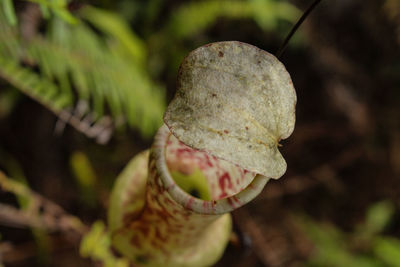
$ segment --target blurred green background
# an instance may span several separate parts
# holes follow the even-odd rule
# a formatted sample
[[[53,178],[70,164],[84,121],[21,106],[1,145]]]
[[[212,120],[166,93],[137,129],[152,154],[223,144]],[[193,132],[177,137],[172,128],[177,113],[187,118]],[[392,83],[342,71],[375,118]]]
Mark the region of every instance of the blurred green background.
[[[271,0],[214,1],[106,0],[90,1],[42,0],[20,1],[0,0],[0,171],[0,266],[98,266],[99,261],[88,258],[88,252],[79,251],[81,235],[97,220],[105,220],[109,194],[116,176],[133,156],[150,146],[155,132],[161,124],[165,107],[174,95],[179,64],[191,50],[210,42],[232,40],[247,42],[272,53],[276,52],[291,28],[311,2],[302,0],[285,1]],[[292,136],[283,142],[282,152],[288,163],[287,173],[279,180],[269,182],[260,196],[251,203],[233,213],[235,234],[218,266],[400,266],[400,0],[358,0],[332,1],[324,0],[313,12],[295,35],[281,59],[292,77],[298,96],[296,128]],[[101,235],[102,225],[97,223],[92,235]]]

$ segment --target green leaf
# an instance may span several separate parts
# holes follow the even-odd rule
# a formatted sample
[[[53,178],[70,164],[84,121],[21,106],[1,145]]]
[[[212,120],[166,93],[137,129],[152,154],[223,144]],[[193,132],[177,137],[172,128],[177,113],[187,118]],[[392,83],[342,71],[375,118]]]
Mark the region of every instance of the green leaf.
[[[112,253],[111,246],[111,241],[109,233],[106,230],[103,221],[98,221],[93,224],[91,230],[82,238],[80,249],[80,253],[83,257],[90,258],[94,260],[99,261],[106,267],[128,267],[129,263],[127,259],[122,258],[118,258]]]
[[[301,16],[301,11],[293,5],[287,2],[281,1],[259,0],[251,0],[252,8],[252,15],[254,19],[262,29],[266,30],[270,30],[276,28],[279,21],[295,22],[295,20]]]
[[[70,161],[70,165],[73,173],[78,185],[81,192],[80,196],[85,204],[94,208],[96,204],[96,193],[95,189],[97,184],[97,178],[95,172],[89,159],[83,152],[77,151],[71,154]]]
[[[14,7],[12,0],[2,0],[2,4],[5,15],[8,21],[11,25],[15,25],[17,24],[17,20],[15,12]]]
[[[121,17],[114,13],[92,7],[87,6],[80,11],[81,15],[90,22],[96,27],[105,33],[111,36],[120,41],[132,59],[142,64],[144,63],[146,55],[146,49],[143,41],[138,37],[131,31],[129,26]]]
[[[390,266],[395,267],[400,267],[400,240],[398,239],[386,237],[381,237],[376,240],[374,248],[374,253],[387,264]]]
[[[46,5],[42,4],[39,4],[40,9],[44,18],[47,19],[51,18],[50,17],[50,13],[49,9]]]
[[[376,234],[382,232],[387,225],[390,221],[394,213],[395,209],[394,205],[391,202],[387,201],[380,201],[382,202],[375,203],[371,206],[369,207],[366,218],[365,227],[365,231],[367,231],[372,234]]]
[[[76,24],[80,21],[75,17],[64,7],[56,7],[58,8],[53,8],[53,11],[58,17],[71,24]]]
[[[173,34],[176,38],[181,39],[197,33],[212,25],[220,17],[224,17],[233,19],[238,18],[248,18],[253,19],[265,30],[272,30],[277,24],[281,20],[293,22],[299,17],[301,13],[296,7],[289,3],[280,1],[265,0],[247,1],[219,1],[209,0],[207,1],[194,1],[186,3],[179,7],[173,14],[167,24],[168,33]]]
[[[307,218],[298,218],[296,221],[304,231],[314,244],[315,250],[305,266],[322,267],[340,267],[344,266],[361,267],[375,267],[386,266],[377,259],[368,255],[358,254],[350,250],[350,242],[347,235],[334,226],[329,224],[319,224]]]

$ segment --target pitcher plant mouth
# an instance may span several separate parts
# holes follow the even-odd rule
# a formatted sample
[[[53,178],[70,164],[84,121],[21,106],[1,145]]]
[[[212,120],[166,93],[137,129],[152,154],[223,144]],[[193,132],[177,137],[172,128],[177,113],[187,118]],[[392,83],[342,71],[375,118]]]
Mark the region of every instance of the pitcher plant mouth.
[[[186,209],[201,214],[216,215],[230,212],[244,205],[256,197],[263,189],[269,178],[246,170],[234,164],[211,155],[205,152],[193,149],[179,141],[170,131],[165,123],[156,134],[152,153],[155,158],[156,169],[162,181],[162,185],[174,200]],[[182,188],[173,176],[173,172],[178,172],[188,176],[196,170],[200,170],[205,188],[199,190],[209,190],[209,199],[202,199],[197,196],[193,196]]]

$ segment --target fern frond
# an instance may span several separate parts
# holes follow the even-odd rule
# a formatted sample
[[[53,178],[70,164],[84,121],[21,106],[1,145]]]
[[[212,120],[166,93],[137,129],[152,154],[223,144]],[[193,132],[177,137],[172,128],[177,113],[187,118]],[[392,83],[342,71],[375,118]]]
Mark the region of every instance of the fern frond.
[[[0,57],[0,77],[8,82],[15,87],[21,90],[25,94],[29,96],[40,103],[45,106],[52,111],[57,114],[63,110],[63,109],[71,104],[68,98],[62,97],[57,96],[57,86],[49,80],[41,78],[40,76],[29,70],[25,68],[19,66],[16,62],[12,60],[8,60],[3,57]]]
[[[58,116],[60,120],[56,126],[56,130],[60,131],[61,122],[68,123],[76,129],[87,135],[89,138],[96,138],[97,142],[101,143],[105,143],[109,140],[112,129],[111,121],[107,117],[103,117],[94,123],[90,115],[83,117],[82,114],[76,116],[73,111],[68,111],[71,105],[70,98],[66,98],[65,95],[57,94],[58,87],[52,82],[25,68],[19,66],[16,62],[0,57],[0,78],[2,78],[8,82],[16,88],[20,89],[24,93],[44,106]]]
[[[79,13],[84,19],[88,21],[98,29],[104,33],[114,38],[120,42],[112,45],[118,45],[122,49],[126,51],[127,55],[131,57],[133,61],[137,62],[139,64],[144,64],[147,56],[147,53],[144,41],[139,38],[136,34],[130,30],[129,26],[120,16],[115,13],[111,12],[88,6],[82,8]]]
[[[110,112],[114,119],[126,121],[130,126],[137,127],[144,136],[149,136],[161,125],[164,108],[164,90],[151,79],[145,68],[145,46],[136,39],[129,38],[129,28],[118,29],[124,25],[120,22],[113,25],[116,29],[108,28],[105,37],[98,36],[84,21],[75,25],[70,25],[59,19],[53,18],[49,25],[49,29],[45,36],[37,36],[28,42],[18,39],[18,32],[4,21],[4,16],[0,16],[0,76],[25,93],[38,101],[59,115],[61,111],[73,110],[78,100],[85,101],[90,104],[90,115],[95,122]],[[21,60],[40,70],[35,71],[30,67],[20,65]],[[120,41],[122,35],[125,39]],[[136,47],[140,49],[131,50]],[[131,52],[131,56],[126,55]]]
[[[66,0],[60,0],[56,1],[48,0],[26,0],[38,4],[42,12],[43,17],[48,18],[50,17],[50,11],[58,17],[69,23],[74,24],[80,21],[69,12],[67,7],[68,1]],[[8,23],[12,25],[17,25],[17,19],[14,8],[13,1],[11,0],[1,0],[2,7],[3,11]]]

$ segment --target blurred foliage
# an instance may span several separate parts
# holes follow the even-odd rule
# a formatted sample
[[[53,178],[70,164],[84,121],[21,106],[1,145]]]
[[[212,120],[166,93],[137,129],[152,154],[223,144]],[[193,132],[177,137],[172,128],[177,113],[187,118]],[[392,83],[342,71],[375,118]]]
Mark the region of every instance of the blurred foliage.
[[[97,178],[95,171],[89,159],[86,154],[80,151],[77,151],[71,154],[70,161],[71,169],[76,179],[77,184],[80,191],[79,195],[82,199],[83,203],[92,208],[96,206],[97,202],[96,196]]]
[[[79,233],[85,231],[85,226],[78,218],[67,214],[57,205],[47,200],[37,193],[31,190],[25,182],[10,178],[0,171],[0,188],[2,191],[11,193],[17,198],[19,209],[17,209],[9,205],[0,203],[1,217],[6,220],[9,219],[11,225],[26,226],[31,227],[39,242],[45,242],[44,231],[51,231],[55,229],[62,228],[75,231]],[[41,245],[47,246],[43,243],[39,245],[39,250]]]
[[[93,8],[83,8],[80,13],[83,18],[87,16],[94,26],[99,26],[96,30],[83,20],[73,25],[54,16],[48,22],[48,30],[44,35],[38,34],[26,41],[17,28],[6,23],[4,15],[0,13],[0,67],[0,76],[12,85],[33,98],[60,116],[63,111],[72,112],[77,99],[91,105],[91,109],[85,109],[78,114],[78,119],[85,117],[90,123],[97,122],[105,113],[105,108],[109,109],[113,117],[123,122],[127,120],[128,124],[139,128],[143,135],[149,136],[159,127],[164,107],[164,96],[163,89],[152,80],[146,72],[144,64],[146,55],[144,46],[122,19],[104,11],[98,11]],[[95,30],[104,31],[104,36],[97,34]],[[113,22],[105,26],[101,21]]]
[[[38,205],[36,202],[37,200],[31,192],[28,185],[21,181],[16,181],[18,180],[8,178],[6,175],[1,172],[0,173],[0,185],[2,190],[13,193],[17,198],[18,199],[18,203],[21,209],[30,212],[31,209],[34,210],[36,209]],[[39,211],[34,211],[34,213],[38,212]]]
[[[218,1],[210,0],[205,1],[188,1],[173,10],[164,24],[156,33],[149,36],[148,41],[150,50],[154,52],[150,58],[150,62],[151,70],[154,75],[160,75],[163,71],[167,71],[170,77],[175,78],[180,64],[185,56],[198,45],[204,45],[205,43],[198,44],[194,47],[188,47],[187,43],[190,40],[202,39],[200,34],[214,25],[221,19],[235,20],[242,19],[253,20],[260,28],[266,32],[273,31],[283,36],[287,33],[290,26],[300,17],[301,13],[295,6],[285,1],[263,0],[232,1],[226,0]],[[279,32],[282,28],[281,23],[287,26],[285,31]]]
[[[15,25],[17,22],[16,13],[15,15],[14,7],[12,1],[13,0],[3,0],[2,3],[2,7],[4,11],[4,13],[8,21],[11,25]]]
[[[284,20],[291,21],[301,15],[299,11],[292,5],[286,2],[260,0],[240,1],[219,1],[209,0],[207,1],[202,1],[190,2],[177,9],[173,14],[167,26],[167,31],[173,34],[175,38],[182,39],[204,30],[207,27],[216,22],[217,18],[221,17],[232,18],[247,18],[254,19],[262,29],[268,31],[277,27],[279,21]]]
[[[19,92],[10,88],[5,88],[4,90],[0,92],[0,119],[3,118],[7,117],[12,111],[13,110],[16,103],[20,97],[20,96]]]
[[[26,0],[38,4],[41,10],[44,17],[49,18],[51,11],[55,15],[69,23],[76,23],[79,21],[68,11],[67,6],[68,2],[65,0],[59,0],[55,1],[49,0]],[[2,5],[7,21],[12,25],[17,25],[17,19],[14,8],[13,1],[11,0],[2,0]]]
[[[15,193],[18,203],[19,207],[22,214],[31,214],[27,216],[34,216],[36,221],[40,221],[41,219],[40,211],[38,201],[33,194],[29,191],[29,185],[23,173],[21,168],[16,161],[11,159],[10,165],[14,165],[13,168],[13,172],[15,175],[13,180],[3,177],[1,184],[6,185],[7,183],[11,184],[14,183],[14,186],[9,187],[11,192]],[[48,264],[50,249],[49,239],[48,234],[45,229],[34,225],[30,227],[34,241],[35,239],[36,246],[37,260],[39,264]],[[28,190],[14,191],[12,189],[20,186],[21,188],[25,188]]]
[[[109,234],[106,230],[104,223],[101,221],[96,221],[92,226],[90,231],[83,237],[80,248],[80,252],[81,256],[86,258],[90,258],[95,261],[101,262],[103,267],[126,267],[130,266],[128,260],[126,259],[117,258],[113,253],[111,249],[111,238]]]
[[[307,265],[315,267],[324,266],[329,266],[333,267],[338,266],[370,267],[391,266],[400,266],[400,240],[390,237],[384,235],[385,228],[391,223],[395,211],[395,207],[391,202],[385,201],[381,201],[370,206],[367,211],[365,222],[357,227],[353,232],[349,233],[344,232],[332,225],[328,224],[319,224],[307,218],[298,219],[302,228],[314,244],[315,249],[313,254]]]

